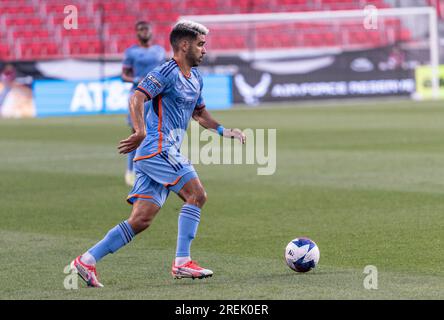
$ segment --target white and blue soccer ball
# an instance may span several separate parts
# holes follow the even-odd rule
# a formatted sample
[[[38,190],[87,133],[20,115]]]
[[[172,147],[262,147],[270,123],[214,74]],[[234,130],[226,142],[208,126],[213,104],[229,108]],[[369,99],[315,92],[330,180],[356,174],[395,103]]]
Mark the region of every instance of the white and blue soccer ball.
[[[294,239],[290,242],[288,244],[285,250],[285,257],[287,265],[293,270],[297,272],[307,272],[316,267],[319,261],[320,256],[320,252],[318,247],[315,242],[308,238],[301,238],[303,237]]]

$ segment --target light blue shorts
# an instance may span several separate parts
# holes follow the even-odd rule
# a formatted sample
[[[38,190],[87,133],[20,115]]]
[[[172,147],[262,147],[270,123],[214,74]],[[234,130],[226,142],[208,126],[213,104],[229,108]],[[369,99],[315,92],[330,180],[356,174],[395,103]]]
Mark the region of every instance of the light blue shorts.
[[[144,200],[149,201],[161,207],[165,202],[171,190],[178,194],[184,185],[190,180],[198,176],[193,166],[188,159],[181,155],[179,152],[171,153],[164,151],[150,158],[138,160],[134,164],[134,168],[136,176],[134,186],[127,198],[128,203],[132,204],[138,200]]]

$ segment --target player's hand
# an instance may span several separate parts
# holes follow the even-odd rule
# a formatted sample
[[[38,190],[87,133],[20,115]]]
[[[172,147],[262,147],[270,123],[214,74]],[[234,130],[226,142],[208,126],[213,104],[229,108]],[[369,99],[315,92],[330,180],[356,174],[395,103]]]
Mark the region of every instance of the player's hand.
[[[138,148],[138,147],[144,139],[145,138],[145,134],[136,133],[132,133],[127,139],[120,141],[119,146],[118,144],[119,153],[124,154],[126,154]]]
[[[246,136],[245,135],[241,130],[236,128],[234,129],[227,129],[225,128],[223,132],[223,136],[226,137],[234,139],[238,139],[242,144],[245,144],[246,140]]]

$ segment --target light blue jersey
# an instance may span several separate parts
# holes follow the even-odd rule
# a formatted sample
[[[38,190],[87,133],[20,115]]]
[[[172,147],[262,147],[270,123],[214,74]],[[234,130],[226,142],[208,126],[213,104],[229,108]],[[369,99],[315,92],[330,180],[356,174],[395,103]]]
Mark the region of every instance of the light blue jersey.
[[[128,68],[132,70],[133,75],[136,80],[132,88],[131,93],[136,88],[139,81],[144,78],[147,74],[158,66],[165,62],[166,58],[166,53],[163,47],[157,45],[153,45],[146,48],[139,45],[133,45],[126,50],[124,56],[123,64],[123,68]],[[151,102],[146,102],[144,110],[144,116],[146,117],[148,109],[150,108]],[[128,112],[127,121],[129,126],[133,127],[131,118]],[[132,167],[133,156],[131,156],[130,163],[128,164],[128,168]]]
[[[149,109],[146,118],[146,137],[137,150],[134,165],[136,176],[136,180],[133,188],[129,194],[127,200],[131,204],[138,200],[150,201],[160,207],[164,204],[170,191],[178,193],[187,182],[198,177],[193,165],[180,153],[179,149],[185,132],[194,111],[205,107],[202,95],[203,80],[197,68],[192,68],[190,75],[184,76],[174,58],[150,72],[139,84],[135,90],[142,92],[152,101],[152,105]]]
[[[128,68],[132,69],[133,75],[136,78],[141,79],[145,77],[148,73],[158,66],[165,62],[166,58],[166,54],[164,48],[158,45],[153,45],[147,48],[137,45],[133,45],[126,50],[124,54],[123,68]],[[134,88],[138,85],[134,84]]]
[[[147,135],[145,139],[137,150],[135,160],[145,159],[153,156],[163,151],[167,151],[173,146],[179,149],[184,134],[195,109],[200,109],[205,107],[202,95],[202,91],[203,83],[202,78],[197,68],[192,68],[190,75],[184,75],[181,71],[176,61],[173,59],[150,72],[139,84],[136,90],[140,91],[153,101],[153,107],[149,109],[146,119],[146,129]]]

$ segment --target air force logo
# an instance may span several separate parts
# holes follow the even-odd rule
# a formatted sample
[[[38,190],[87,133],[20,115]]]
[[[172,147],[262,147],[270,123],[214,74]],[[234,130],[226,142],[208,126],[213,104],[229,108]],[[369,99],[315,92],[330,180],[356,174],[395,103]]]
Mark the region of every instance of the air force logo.
[[[259,98],[265,96],[272,81],[271,75],[267,73],[262,75],[259,83],[253,87],[248,84],[242,74],[238,74],[234,77],[234,81],[239,92],[243,97],[246,104],[255,105],[259,103]]]

